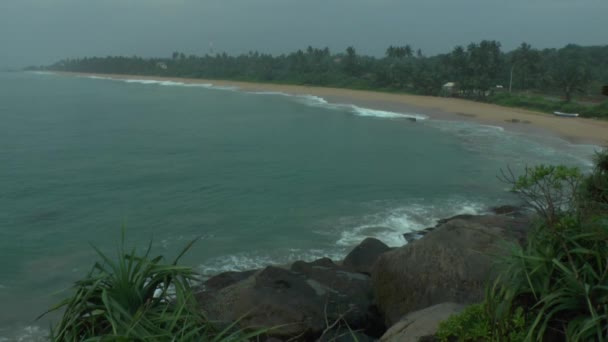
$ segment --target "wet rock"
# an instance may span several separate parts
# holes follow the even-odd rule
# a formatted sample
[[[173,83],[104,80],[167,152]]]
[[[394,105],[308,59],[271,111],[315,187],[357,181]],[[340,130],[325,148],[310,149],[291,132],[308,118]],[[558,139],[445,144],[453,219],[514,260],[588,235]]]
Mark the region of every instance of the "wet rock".
[[[405,314],[444,302],[474,303],[483,299],[485,282],[493,278],[490,272],[496,255],[506,251],[500,248],[504,240],[517,241],[524,238],[530,221],[502,216],[463,216],[446,220],[423,238],[409,243],[405,246],[382,254],[376,262],[372,271],[372,285],[375,299],[381,312],[385,315],[387,326],[394,324]]]
[[[367,238],[352,250],[345,258],[342,265],[348,270],[361,273],[370,274],[373,265],[379,256],[390,249],[387,245],[374,238]]]
[[[325,258],[309,263],[301,261],[293,263],[290,269],[280,268],[271,266],[256,272],[245,279],[218,290],[205,290],[196,294],[201,306],[211,320],[226,322],[237,322],[238,326],[243,329],[276,328],[269,333],[269,337],[286,339],[298,336],[299,341],[312,341],[319,337],[327,327],[327,322],[333,322],[339,319],[345,320],[351,328],[357,330],[384,331],[383,321],[372,303],[370,279],[367,275],[351,272]]]
[[[390,327],[388,331],[381,337],[380,342],[418,342],[422,338],[435,335],[438,330],[440,322],[444,321],[454,314],[460,313],[466,306],[461,304],[453,303],[443,303],[434,306],[410,313],[400,319],[397,323]]]
[[[202,285],[208,290],[219,290],[226,287],[238,282],[246,279],[250,276],[254,274],[257,270],[248,270],[250,271],[236,272],[225,272],[212,277],[205,281]]]

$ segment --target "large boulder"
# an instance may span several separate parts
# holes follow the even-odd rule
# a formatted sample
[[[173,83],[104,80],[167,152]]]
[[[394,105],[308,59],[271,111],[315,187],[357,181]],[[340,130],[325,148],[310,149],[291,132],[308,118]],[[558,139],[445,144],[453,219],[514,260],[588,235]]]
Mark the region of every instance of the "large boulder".
[[[246,279],[252,275],[257,271],[255,270],[250,270],[246,271],[238,272],[231,271],[222,273],[211,277],[203,283],[203,288],[208,291],[219,290],[226,287]]]
[[[447,320],[451,315],[459,313],[467,306],[455,303],[442,303],[428,308],[413,312],[403,317],[400,321],[395,324],[381,337],[380,342],[418,342],[421,338],[435,335],[438,330],[440,322]]]
[[[356,272],[370,274],[372,269],[373,265],[380,255],[391,249],[388,246],[379,240],[374,238],[367,238],[352,250],[346,257],[343,262],[343,266],[347,269]]]
[[[279,338],[292,338],[296,336],[302,341],[313,340],[319,337],[328,325],[338,320],[345,320],[351,328],[373,331],[382,330],[372,324],[382,325],[382,320],[377,317],[371,299],[371,288],[369,276],[363,274],[350,272],[335,264],[330,259],[321,259],[311,263],[299,261],[293,264],[290,269],[269,266],[243,280],[239,281],[220,289],[205,289],[198,294],[199,301],[210,320],[222,322],[238,322],[238,327],[245,329],[274,328],[268,335]]]
[[[376,262],[372,271],[372,284],[374,296],[380,310],[385,316],[387,326],[391,326],[407,313],[445,302],[470,303],[481,301],[484,295],[484,286],[488,280],[492,279],[491,270],[495,261],[493,257],[506,251],[502,246],[505,240],[517,241],[524,236],[529,222],[503,216],[482,216],[463,219],[457,218],[446,221],[430,232],[423,238],[409,243],[405,246],[382,254]]]
[[[516,241],[521,243],[525,242],[530,225],[532,221],[533,217],[526,213],[521,211],[517,211],[509,215],[458,215],[450,218],[439,220],[437,226],[433,228],[433,230],[440,227],[444,224],[454,220],[459,220],[478,224],[489,227],[498,227],[502,229],[501,234],[503,234],[505,238]],[[501,206],[491,210],[501,210]]]

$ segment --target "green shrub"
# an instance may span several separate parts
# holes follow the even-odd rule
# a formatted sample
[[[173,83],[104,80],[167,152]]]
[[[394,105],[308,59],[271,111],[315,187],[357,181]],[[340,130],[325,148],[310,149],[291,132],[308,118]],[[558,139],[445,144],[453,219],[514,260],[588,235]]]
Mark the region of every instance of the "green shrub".
[[[521,342],[525,338],[527,327],[523,309],[519,308],[515,310],[511,317],[506,318],[504,325],[510,327],[502,334],[496,334],[496,329],[493,328],[494,323],[492,317],[488,313],[488,305],[484,303],[468,306],[462,313],[451,316],[448,320],[441,322],[437,333],[436,338],[443,342],[452,341],[472,342],[483,341],[504,341]]]
[[[461,313],[456,315],[451,316],[448,320],[440,323],[436,337],[441,341],[449,341],[455,338],[459,341],[486,341],[490,339],[491,333],[490,321],[486,312],[483,304],[476,304],[468,307]]]
[[[171,264],[164,264],[162,256],[150,257],[151,243],[145,253],[138,255],[135,249],[129,252],[125,251],[123,242],[118,251],[118,258],[115,262],[95,248],[102,262],[96,262],[85,278],[75,283],[73,295],[49,311],[64,310],[61,320],[51,331],[51,340],[56,341],[242,341],[255,334],[248,336],[230,327],[222,331],[216,330],[203,314],[195,298],[191,283],[196,280],[196,275],[191,268],[177,265],[178,260],[192,246],[191,242]]]
[[[544,220],[550,225],[562,214],[570,214],[577,210],[578,206],[578,199],[579,186],[583,180],[583,176],[579,169],[575,167],[544,165],[541,164],[534,167],[526,167],[522,175],[516,176],[511,169],[501,170],[500,180],[510,185],[513,192],[518,194],[523,201],[530,207],[534,209],[540,216]]]
[[[603,150],[605,151],[598,152],[595,157],[595,168],[592,174],[584,180],[581,189],[581,200],[583,203],[583,209],[587,216],[608,216],[608,150]]]
[[[523,248],[515,248],[514,252],[504,260],[504,268],[486,299],[491,304],[496,334],[501,334],[510,329],[502,323],[519,307],[523,307],[529,315],[530,326],[525,340],[534,341],[549,338],[549,340],[561,340],[565,339],[575,341],[604,340],[608,339],[608,226],[599,222],[581,224],[577,217],[563,216],[551,226],[542,223],[530,237],[528,245]]]
[[[582,176],[577,169],[560,166],[538,166],[534,168],[527,168],[523,176],[514,177],[512,173],[503,173],[503,179],[512,184],[514,190],[536,210],[541,219],[534,230],[529,234],[527,246],[515,246],[511,254],[502,261],[502,270],[494,285],[488,292],[486,299],[493,322],[494,335],[501,335],[511,328],[504,325],[513,314],[516,308],[523,307],[526,311],[530,324],[525,340],[532,341],[543,340],[599,341],[608,340],[608,224],[606,206],[608,202],[608,151],[597,153],[595,160],[596,167],[590,175]]]

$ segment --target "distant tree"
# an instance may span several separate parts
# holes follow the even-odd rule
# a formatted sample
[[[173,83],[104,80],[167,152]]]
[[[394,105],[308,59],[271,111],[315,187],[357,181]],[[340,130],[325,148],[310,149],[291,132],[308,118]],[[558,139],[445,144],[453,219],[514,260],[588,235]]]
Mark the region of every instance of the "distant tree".
[[[398,59],[408,58],[412,56],[412,50],[411,46],[407,45],[399,47],[395,47],[391,45],[386,51],[385,54],[387,58]]]
[[[562,92],[567,102],[572,101],[572,96],[576,93],[585,93],[591,80],[591,74],[584,55],[579,47],[575,45],[569,45],[557,51],[550,73],[551,81],[555,87]]]
[[[351,46],[343,52],[334,54],[327,48],[320,49],[310,46],[292,53],[274,56],[253,50],[247,53],[235,56],[220,52],[203,56],[190,55],[187,59],[184,54],[176,51],[168,58],[151,58],[110,56],[62,60],[47,68],[51,70],[86,72],[209,78],[255,81],[268,81],[301,84],[378,89],[388,88],[433,95],[438,94],[446,82],[456,82],[459,96],[486,100],[497,84],[508,85],[510,68],[514,67],[514,85],[519,89],[534,89],[547,94],[563,93],[567,100],[591,86],[595,88],[608,84],[608,45],[584,47],[569,45],[561,49],[548,49],[538,50],[523,42],[515,51],[504,54],[499,43],[494,41],[482,41],[465,47],[457,46],[450,53],[434,56],[424,56],[420,49],[415,50],[409,45],[387,47],[385,59],[361,55]],[[593,115],[604,116],[605,105],[597,110],[588,110]]]
[[[396,48],[391,45],[391,46],[388,47],[385,53],[385,56],[388,58],[395,58],[396,55],[395,50]]]
[[[497,84],[500,73],[502,69],[502,57],[500,49],[500,43],[496,41],[490,41],[484,40],[478,44],[472,43],[467,47],[468,60],[467,67],[467,81],[465,83],[472,95],[479,98],[483,98]]]
[[[408,58],[413,56],[413,51],[412,47],[408,44],[403,47],[404,51],[404,56]]]
[[[468,69],[468,55],[466,50],[461,46],[456,46],[451,53],[447,57],[447,64],[450,69],[449,76],[449,80],[457,83],[461,85],[467,82],[469,74]]]
[[[346,50],[346,55],[343,62],[344,62],[344,67],[346,72],[352,75],[353,75],[357,74],[358,68],[357,64],[358,56],[357,56],[355,48],[351,46],[349,46]]]
[[[542,70],[541,63],[541,57],[540,53],[537,49],[533,49],[531,45],[524,42],[517,49],[513,51],[510,57],[510,64],[513,69],[514,79],[514,85],[520,89],[528,89],[537,87],[541,79],[541,74]]]

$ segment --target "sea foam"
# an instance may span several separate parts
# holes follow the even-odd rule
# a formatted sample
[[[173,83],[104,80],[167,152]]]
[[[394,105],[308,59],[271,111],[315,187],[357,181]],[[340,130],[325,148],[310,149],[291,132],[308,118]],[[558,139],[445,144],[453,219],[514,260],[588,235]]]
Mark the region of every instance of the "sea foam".
[[[271,265],[284,265],[298,260],[313,261],[323,257],[327,257],[335,261],[343,259],[353,247],[360,243],[367,237],[377,238],[391,247],[398,247],[407,244],[402,234],[418,231],[435,225],[439,219],[461,214],[478,214],[483,213],[486,204],[458,198],[455,198],[433,204],[414,203],[407,206],[386,209],[374,214],[363,217],[349,218],[345,219],[337,233],[335,246],[325,249],[299,249],[295,248],[245,252],[211,258],[199,266],[201,274],[206,277],[225,272],[258,269]],[[321,235],[328,235],[328,231],[318,232]]]
[[[384,118],[395,119],[401,119],[406,118],[420,120],[425,120],[429,117],[419,114],[405,113],[400,113],[387,111],[377,110],[355,106],[351,106],[353,113],[359,116],[370,117]]]
[[[351,247],[356,245],[366,238],[371,237],[376,238],[382,241],[390,247],[399,247],[406,243],[403,234],[422,230],[435,225],[439,219],[453,216],[461,214],[479,214],[484,211],[485,205],[480,202],[469,201],[462,199],[452,199],[434,204],[421,204],[413,203],[404,207],[390,208],[385,210],[359,219],[362,223],[349,227],[344,227],[336,243],[338,246]]]
[[[242,271],[263,268],[270,265],[285,265],[298,260],[309,261],[313,261],[324,257],[328,257],[333,260],[339,260],[345,257],[345,252],[338,250],[331,251],[319,249],[304,249],[291,248],[280,252],[275,250],[275,253],[267,252],[246,252],[211,258],[204,263],[199,265],[200,273],[206,278],[220,273],[232,271]]]
[[[425,120],[429,118],[425,115],[414,113],[406,113],[387,111],[367,108],[349,104],[330,103],[325,99],[321,97],[312,95],[296,95],[295,97],[302,103],[311,106],[334,110],[344,111],[357,116],[387,119],[408,119]]]
[[[8,331],[9,334],[4,336],[0,336],[0,342],[39,342],[48,341],[48,337],[49,331],[45,329],[38,326],[24,326],[15,331]],[[0,331],[1,334],[5,334],[4,332]]]

